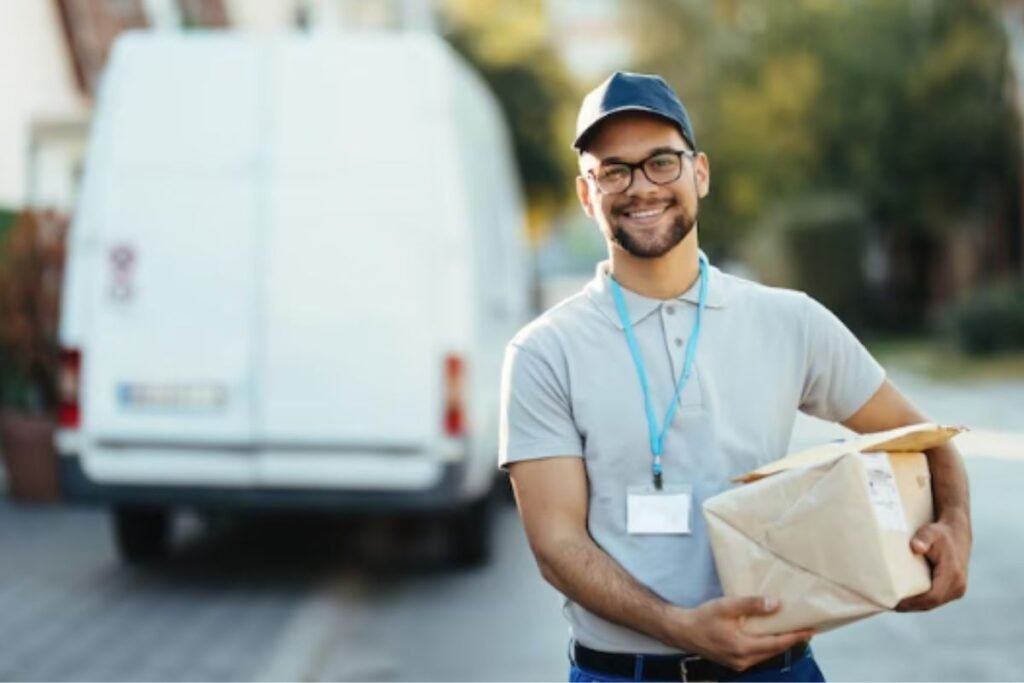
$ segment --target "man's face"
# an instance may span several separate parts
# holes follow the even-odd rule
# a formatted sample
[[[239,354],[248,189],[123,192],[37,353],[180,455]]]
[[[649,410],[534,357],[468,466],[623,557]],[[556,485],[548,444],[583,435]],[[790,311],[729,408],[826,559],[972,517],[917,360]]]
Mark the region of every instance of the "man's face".
[[[682,167],[678,179],[661,185],[655,184],[639,169],[634,170],[631,184],[626,190],[615,194],[602,192],[592,177],[603,164],[618,162],[639,163],[658,151],[690,149],[676,127],[659,117],[638,113],[622,113],[602,123],[580,157],[581,176],[577,180],[577,190],[580,201],[586,213],[595,219],[609,242],[638,258],[657,258],[666,254],[683,240],[693,229],[697,223],[699,198],[706,196],[709,185],[708,159],[702,152],[693,157],[683,155],[680,160]]]

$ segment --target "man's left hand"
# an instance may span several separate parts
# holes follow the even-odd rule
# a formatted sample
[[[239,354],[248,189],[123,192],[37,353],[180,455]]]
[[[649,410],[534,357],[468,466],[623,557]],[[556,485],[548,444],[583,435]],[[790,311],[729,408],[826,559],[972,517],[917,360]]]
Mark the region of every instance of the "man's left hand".
[[[896,611],[926,611],[963,597],[966,591],[968,567],[971,545],[970,523],[965,516],[950,516],[924,526],[918,530],[911,542],[911,549],[915,554],[924,555],[932,566],[932,586],[927,592],[904,599],[895,607]]]

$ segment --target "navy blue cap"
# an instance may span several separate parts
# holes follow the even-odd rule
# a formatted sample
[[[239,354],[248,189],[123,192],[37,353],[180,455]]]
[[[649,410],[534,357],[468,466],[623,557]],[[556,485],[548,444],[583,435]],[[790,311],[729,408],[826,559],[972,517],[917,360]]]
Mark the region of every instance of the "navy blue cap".
[[[572,147],[581,151],[585,137],[602,121],[615,114],[631,111],[645,112],[662,117],[675,125],[692,148],[696,150],[695,138],[687,111],[677,95],[664,79],[658,76],[624,72],[616,72],[584,97],[577,120],[576,137]]]

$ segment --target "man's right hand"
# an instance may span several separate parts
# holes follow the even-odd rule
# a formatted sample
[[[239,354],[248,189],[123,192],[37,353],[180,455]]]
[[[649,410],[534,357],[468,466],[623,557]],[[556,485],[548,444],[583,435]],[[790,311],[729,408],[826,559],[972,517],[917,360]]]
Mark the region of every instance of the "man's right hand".
[[[740,671],[747,669],[800,643],[808,641],[814,635],[814,631],[810,629],[775,635],[755,635],[747,633],[743,628],[746,617],[768,615],[777,611],[781,604],[776,600],[759,597],[727,598],[713,599],[693,609],[675,608],[673,624],[670,628],[671,640],[680,648]]]

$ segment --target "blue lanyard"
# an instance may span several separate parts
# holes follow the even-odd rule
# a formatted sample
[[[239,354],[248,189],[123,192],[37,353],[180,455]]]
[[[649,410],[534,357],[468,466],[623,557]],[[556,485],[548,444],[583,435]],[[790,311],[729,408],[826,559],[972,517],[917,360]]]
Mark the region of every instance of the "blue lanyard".
[[[707,288],[707,265],[705,257],[702,253],[699,258],[700,283],[698,307],[694,324],[687,346],[683,370],[668,409],[662,429],[659,432],[650,393],[647,375],[634,330],[628,315],[626,303],[619,284],[613,277],[609,278],[619,317],[623,325],[627,341],[636,369],[643,393],[649,430],[650,446],[653,458],[652,469],[656,489],[662,489],[662,464],[661,459],[665,438],[678,406],[679,397],[691,373],[700,333],[702,317],[706,302]]]

